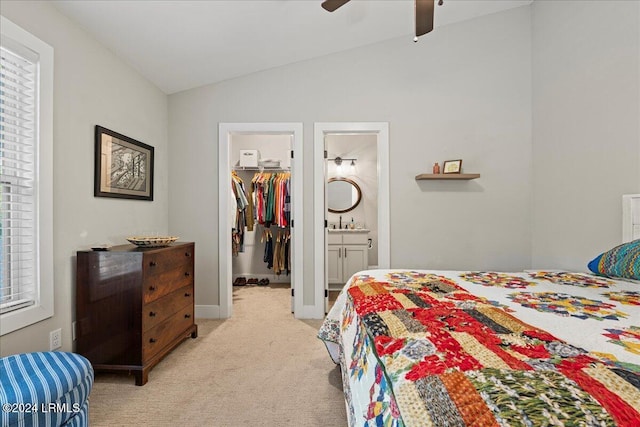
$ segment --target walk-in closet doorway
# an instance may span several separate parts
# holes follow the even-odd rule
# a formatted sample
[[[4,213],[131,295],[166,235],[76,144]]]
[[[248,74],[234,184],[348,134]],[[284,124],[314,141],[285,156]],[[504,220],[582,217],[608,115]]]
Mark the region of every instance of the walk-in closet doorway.
[[[262,236],[272,235],[274,249],[277,237],[284,238],[289,235],[288,262],[290,273],[283,281],[290,280],[292,292],[292,305],[291,310],[296,318],[305,318],[303,303],[303,220],[302,123],[219,123],[219,129],[219,295],[220,317],[225,318],[231,317],[233,312],[233,282],[238,276],[261,279],[276,278],[274,266],[268,269],[266,265],[262,266],[265,241]],[[275,225],[267,227],[263,224],[255,224],[252,231],[247,232],[242,241],[242,258],[233,256],[238,252],[240,238],[236,235],[234,245],[232,237],[235,205],[232,190],[232,176],[239,181],[245,181],[247,189],[252,179],[261,177],[261,174],[273,174],[282,178],[290,174],[289,186],[290,204],[285,227],[280,217],[280,226]],[[260,151],[261,160],[257,166],[241,166],[240,161],[240,151]]]

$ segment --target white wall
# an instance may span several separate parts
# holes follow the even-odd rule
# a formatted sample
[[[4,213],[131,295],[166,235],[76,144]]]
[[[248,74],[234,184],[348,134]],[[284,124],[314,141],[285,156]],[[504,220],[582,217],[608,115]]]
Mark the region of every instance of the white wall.
[[[305,235],[313,236],[313,213],[313,122],[380,121],[390,122],[391,264],[395,267],[522,269],[530,264],[531,100],[531,33],[530,8],[525,7],[438,29],[416,43],[406,37],[175,94],[169,97],[169,128],[171,167],[169,218],[172,231],[188,239],[197,239],[196,278],[196,304],[218,305],[217,225],[218,221],[217,127],[219,122],[304,122]],[[415,182],[415,175],[431,170],[434,161],[463,158],[465,171],[482,173],[482,179],[470,182]],[[305,304],[313,304],[313,238],[305,238]]]
[[[2,1],[2,15],[54,47],[54,292],[55,296],[54,317],[4,336],[0,337],[0,355],[49,349],[49,331],[62,328],[63,350],[72,350],[71,327],[75,309],[75,252],[96,243],[125,244],[127,235],[145,231],[168,232],[168,208],[167,97],[160,91],[46,2],[26,1]],[[94,157],[94,127],[96,123],[155,147],[155,185],[153,202],[123,200],[93,197]]]
[[[533,155],[534,163],[532,245],[532,267],[537,268],[561,268],[585,272],[587,263],[601,252],[621,242],[622,194],[640,192],[640,1],[610,1],[604,2],[582,1],[535,1],[533,5]]]

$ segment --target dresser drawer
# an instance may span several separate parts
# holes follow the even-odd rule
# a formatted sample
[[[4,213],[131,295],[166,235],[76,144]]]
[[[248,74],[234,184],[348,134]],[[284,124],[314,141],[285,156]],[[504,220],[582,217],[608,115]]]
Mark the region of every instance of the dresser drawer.
[[[145,279],[143,291],[143,302],[146,304],[154,301],[180,288],[193,284],[193,265],[183,267],[179,267],[173,270],[158,275],[154,275]]]
[[[193,305],[189,305],[184,307],[163,322],[142,333],[142,358],[143,364],[149,361],[155,355],[171,343],[191,326],[194,324],[194,312]]]
[[[143,261],[143,270],[145,278],[160,275],[181,266],[191,266],[193,269],[194,251],[194,246],[192,245],[171,248],[161,251],[145,253]]]
[[[179,289],[149,304],[143,305],[142,316],[142,330],[145,331],[162,322],[186,306],[193,306],[194,300],[193,289],[190,285]]]

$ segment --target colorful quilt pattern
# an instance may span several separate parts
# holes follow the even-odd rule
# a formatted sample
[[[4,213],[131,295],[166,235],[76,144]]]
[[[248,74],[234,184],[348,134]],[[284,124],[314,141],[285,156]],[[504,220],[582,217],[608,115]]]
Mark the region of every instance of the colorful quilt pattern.
[[[375,380],[370,389],[370,400],[366,415],[366,426],[402,427],[403,425],[400,418],[400,414],[396,403],[391,394],[391,385],[384,374],[381,365],[375,365]],[[387,399],[388,395],[392,398]]]
[[[598,357],[597,349],[573,345],[537,326],[521,321],[514,313],[539,316],[561,315],[576,319],[571,322],[618,323],[630,316],[612,304],[579,295],[572,295],[556,292],[509,292],[529,279],[513,280],[516,276],[503,273],[400,271],[383,271],[354,277],[345,289],[346,302],[341,319],[341,337],[349,341],[344,357],[349,360],[348,379],[367,401],[356,410],[350,425],[379,426],[536,426],[541,425],[570,426],[638,426],[640,421],[640,358],[631,357],[620,363],[613,363],[615,356],[606,353],[611,359]],[[614,347],[625,346],[627,354],[640,355],[640,327],[621,325],[619,329],[606,327],[600,335]],[[502,296],[496,299],[496,292],[478,296],[469,293],[477,284],[501,288]],[[547,278],[537,277],[525,286],[541,285]],[[509,305],[511,312],[501,309],[502,305]],[[549,318],[550,326],[559,323]]]
[[[630,352],[636,354],[640,355],[640,327],[636,326],[629,326],[628,328],[618,329],[606,329],[607,333],[603,334],[605,336],[609,338],[612,343],[622,346]]]
[[[492,286],[503,287],[511,289],[523,289],[529,286],[536,286],[535,282],[527,280],[521,277],[504,273],[488,272],[470,272],[468,273],[464,273],[460,275],[461,278],[473,283],[485,286]]]
[[[553,283],[572,286],[603,288],[607,288],[614,284],[614,281],[589,275],[577,273],[561,272],[549,272],[541,271],[539,272],[530,273],[530,278],[541,280],[547,280]]]
[[[583,319],[591,318],[599,320],[608,319],[616,320],[627,317],[628,314],[616,309],[614,304],[607,303],[582,297],[577,297],[563,293],[551,292],[543,292],[537,293],[521,292],[519,293],[514,293],[509,296],[513,301],[522,305],[539,311],[550,312],[562,316],[571,316]]]
[[[625,305],[633,305],[640,306],[640,292],[634,291],[621,291],[617,292],[607,292],[602,294],[614,301],[617,301]]]

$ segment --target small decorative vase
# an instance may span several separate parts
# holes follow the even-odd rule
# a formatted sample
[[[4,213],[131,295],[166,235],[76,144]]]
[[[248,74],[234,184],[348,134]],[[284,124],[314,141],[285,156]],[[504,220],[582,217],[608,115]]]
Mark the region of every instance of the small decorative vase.
[[[440,174],[440,166],[436,161],[433,166],[433,174]]]

